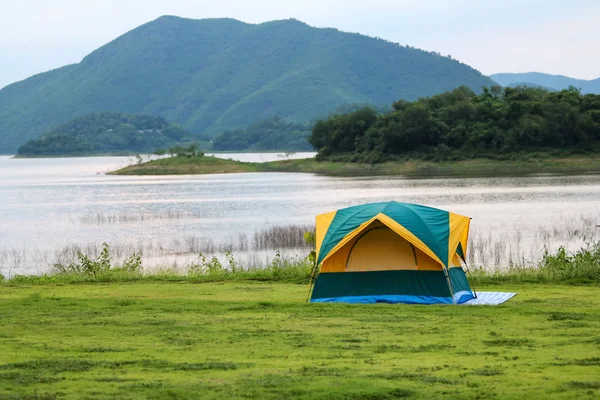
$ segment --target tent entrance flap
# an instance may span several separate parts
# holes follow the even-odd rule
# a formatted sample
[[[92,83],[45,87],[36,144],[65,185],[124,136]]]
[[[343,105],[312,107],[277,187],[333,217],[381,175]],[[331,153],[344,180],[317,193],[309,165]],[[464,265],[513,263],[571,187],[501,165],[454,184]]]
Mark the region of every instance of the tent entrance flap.
[[[446,266],[433,251],[406,228],[390,218],[382,214],[378,214],[370,220],[360,225],[361,226],[347,235],[335,245],[321,261],[320,264],[321,266],[327,259],[331,257],[345,245],[364,232],[370,229],[370,227],[373,223],[378,222],[386,226],[408,242],[413,246],[430,257],[443,266]]]
[[[350,249],[346,264],[346,271],[371,271],[417,269],[417,265],[416,254],[413,246],[406,240],[397,234],[386,226],[375,226],[359,236]]]

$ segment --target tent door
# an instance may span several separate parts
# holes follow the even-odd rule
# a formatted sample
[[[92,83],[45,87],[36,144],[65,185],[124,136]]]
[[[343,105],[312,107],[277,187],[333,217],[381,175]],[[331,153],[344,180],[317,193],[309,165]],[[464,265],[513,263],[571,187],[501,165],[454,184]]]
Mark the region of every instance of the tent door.
[[[417,270],[417,262],[415,250],[411,243],[410,243],[386,226],[371,228],[357,239],[349,253],[346,265],[346,271],[350,272],[367,271],[406,270]]]

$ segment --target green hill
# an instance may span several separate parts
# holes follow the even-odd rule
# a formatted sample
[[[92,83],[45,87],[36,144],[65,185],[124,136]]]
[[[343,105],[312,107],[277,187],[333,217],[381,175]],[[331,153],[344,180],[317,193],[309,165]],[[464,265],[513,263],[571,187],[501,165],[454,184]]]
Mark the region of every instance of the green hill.
[[[102,113],[100,114],[92,114],[75,119],[44,134],[38,140],[31,140],[18,149],[18,154],[22,156],[52,156],[81,155],[109,153],[122,153],[151,152],[157,148],[166,147],[182,141],[194,141],[199,139],[178,125],[168,122],[163,118],[144,115],[133,115],[114,113]]]
[[[25,142],[71,119],[95,112],[139,113],[159,116],[178,123],[195,133],[205,133],[211,136],[229,129],[239,128],[276,115],[293,122],[303,122],[327,115],[342,105],[352,103],[389,104],[398,99],[410,100],[443,92],[465,84],[475,90],[492,85],[492,81],[467,65],[440,55],[356,34],[345,33],[334,29],[317,29],[295,20],[276,21],[255,25],[229,19],[192,20],[175,17],[162,17],[131,31],[93,52],[79,63],[34,76],[0,90],[0,152],[12,152]]]
[[[593,80],[582,80],[560,75],[553,75],[535,72],[528,73],[503,73],[491,75],[490,78],[499,84],[503,86],[511,87],[520,86],[541,87],[550,90],[558,91],[567,89],[571,86],[581,89],[582,93],[587,94],[600,94],[600,78]]]

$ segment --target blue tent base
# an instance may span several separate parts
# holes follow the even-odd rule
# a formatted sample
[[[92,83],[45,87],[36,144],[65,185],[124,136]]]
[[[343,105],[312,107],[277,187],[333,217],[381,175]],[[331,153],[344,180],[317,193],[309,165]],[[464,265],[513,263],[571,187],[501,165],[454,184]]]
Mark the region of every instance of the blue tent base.
[[[371,295],[369,296],[348,296],[328,298],[323,298],[311,299],[311,302],[316,303],[338,303],[361,304],[373,304],[377,303],[396,304],[424,304],[428,305],[433,304],[454,304],[452,297],[419,296],[413,295]],[[471,292],[461,292],[456,294],[455,293],[456,304],[461,304],[473,299],[475,298]]]
[[[437,304],[459,304],[474,298],[464,271],[460,268],[451,268],[449,271],[450,285],[447,277],[443,270],[396,270],[374,271],[340,272],[332,272],[320,273],[316,279],[311,297],[311,302],[329,302],[358,303],[367,304],[378,303]],[[450,286],[455,291],[454,300],[450,290]]]
[[[335,303],[364,304],[386,303],[387,304],[453,304],[452,299],[448,297],[416,296],[406,295],[385,295],[383,296],[353,296],[330,298],[314,299],[310,302],[317,303]],[[516,295],[516,293],[498,292],[479,292],[476,299],[470,292],[462,292],[457,294],[457,304],[464,305],[497,305],[505,303]]]

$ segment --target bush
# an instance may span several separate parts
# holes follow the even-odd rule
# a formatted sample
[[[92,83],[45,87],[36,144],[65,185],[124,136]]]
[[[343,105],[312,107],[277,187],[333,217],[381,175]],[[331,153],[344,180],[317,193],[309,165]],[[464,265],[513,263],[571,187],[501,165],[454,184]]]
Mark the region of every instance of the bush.
[[[226,271],[221,263],[217,257],[213,257],[209,261],[204,254],[200,253],[199,256],[199,262],[190,264],[187,269],[189,275],[195,276],[204,275],[223,275]]]
[[[174,146],[169,148],[168,152],[173,156],[180,157],[201,157],[205,155],[199,148],[198,144],[191,144],[186,147],[179,145]]]
[[[293,260],[283,257],[278,252],[269,265],[263,268],[251,266],[244,267],[240,266],[234,258],[231,252],[227,252],[225,256],[227,261],[228,267],[224,266],[217,257],[213,257],[209,260],[202,254],[199,255],[199,259],[197,263],[190,264],[187,269],[187,277],[195,281],[236,280],[283,281],[297,283],[308,283],[312,269],[314,256],[311,254],[303,260]]]
[[[552,254],[545,250],[544,255],[540,263],[539,268],[542,273],[547,276],[550,281],[585,281],[600,282],[600,241],[596,242],[588,242],[585,247],[575,252],[568,252],[564,247],[560,247],[556,252]]]
[[[96,277],[102,274],[106,274],[113,270],[119,270],[128,273],[140,273],[142,269],[141,253],[134,253],[123,262],[121,269],[113,265],[113,259],[110,253],[109,247],[107,243],[103,243],[101,252],[97,259],[92,259],[87,255],[79,251],[77,253],[78,262],[66,265],[58,264],[53,265],[56,273],[66,275],[88,275]]]
[[[142,253],[137,253],[135,252],[123,262],[121,269],[126,272],[133,273],[142,273],[142,261],[141,259]]]

